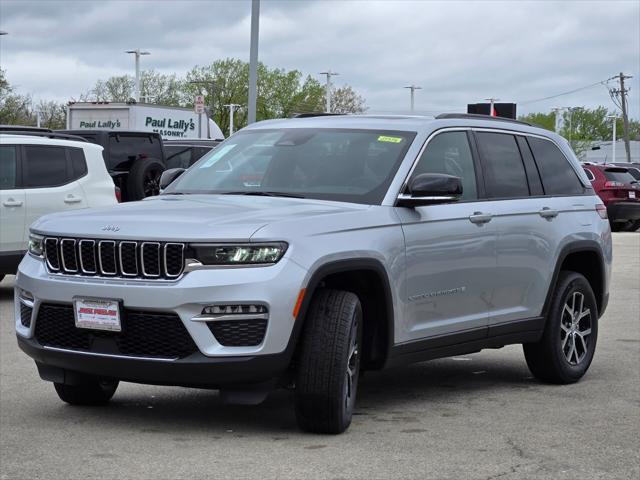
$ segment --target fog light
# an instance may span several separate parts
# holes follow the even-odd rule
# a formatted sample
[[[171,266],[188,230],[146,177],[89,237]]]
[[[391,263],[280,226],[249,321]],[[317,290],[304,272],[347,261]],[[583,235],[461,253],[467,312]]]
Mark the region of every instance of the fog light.
[[[268,312],[267,308],[262,305],[254,305],[251,304],[247,305],[215,305],[203,307],[202,314],[211,315],[236,315],[259,314],[264,314]]]
[[[18,287],[16,287],[18,294],[18,296],[22,299],[32,302],[34,301],[34,296],[29,292]]]

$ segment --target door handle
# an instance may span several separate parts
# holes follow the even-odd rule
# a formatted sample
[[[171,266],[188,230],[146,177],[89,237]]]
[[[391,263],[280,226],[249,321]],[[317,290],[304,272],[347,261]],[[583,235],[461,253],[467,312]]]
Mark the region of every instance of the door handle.
[[[551,219],[557,216],[559,212],[558,211],[558,210],[551,209],[548,207],[544,207],[537,213],[543,218]]]
[[[69,204],[78,203],[82,201],[82,198],[80,197],[69,196],[64,199],[65,204],[66,203]]]
[[[470,217],[469,215],[469,220],[473,223],[478,224],[482,224],[490,222],[492,218],[492,215],[490,214],[479,212],[474,212]]]
[[[3,205],[7,207],[18,207],[23,205],[23,202],[21,201],[17,201],[11,198],[7,199],[9,200],[3,201]]]

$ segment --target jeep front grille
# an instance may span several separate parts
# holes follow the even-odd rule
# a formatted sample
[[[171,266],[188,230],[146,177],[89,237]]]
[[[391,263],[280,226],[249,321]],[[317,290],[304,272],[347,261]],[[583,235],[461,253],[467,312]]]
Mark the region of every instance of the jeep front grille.
[[[153,279],[176,279],[183,273],[185,244],[180,243],[119,240],[107,240],[48,237],[44,241],[46,262],[48,270],[53,273],[75,275],[109,277]]]

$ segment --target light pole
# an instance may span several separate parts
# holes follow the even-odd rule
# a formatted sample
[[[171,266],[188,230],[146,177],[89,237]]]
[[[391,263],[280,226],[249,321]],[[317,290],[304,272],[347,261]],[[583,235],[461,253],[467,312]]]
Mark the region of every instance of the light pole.
[[[567,108],[565,107],[554,107],[551,109],[553,113],[554,111],[554,129],[555,133],[559,133],[560,129],[561,112],[562,112]]]
[[[410,89],[410,110],[412,114],[414,111],[414,102],[415,90],[423,89],[422,88],[422,87],[411,84],[413,85],[403,87],[403,88]]]
[[[328,71],[318,73],[326,76],[326,90],[325,101],[326,103],[325,110],[326,114],[331,112],[331,76],[335,76],[340,74],[329,69]]]
[[[258,53],[259,29],[259,20],[260,0],[252,0],[251,17],[250,55],[249,66],[248,104],[248,117],[247,115],[248,124],[256,122],[257,106],[257,75]]]
[[[612,141],[612,162],[616,162],[616,130],[617,118],[619,118],[615,115],[609,115],[605,118],[609,118],[612,119],[612,124],[613,122],[612,128],[613,132],[612,133],[613,136]]]
[[[229,123],[229,135],[230,137],[233,133],[234,121],[233,122],[234,114],[234,108],[242,106],[239,104],[235,104],[231,103],[233,104],[228,104],[224,105],[224,106],[229,108],[230,112]]]
[[[140,101],[140,55],[150,55],[150,52],[146,51],[142,51],[139,49],[132,50],[126,51],[126,53],[135,55],[135,90],[134,97],[137,103]]]

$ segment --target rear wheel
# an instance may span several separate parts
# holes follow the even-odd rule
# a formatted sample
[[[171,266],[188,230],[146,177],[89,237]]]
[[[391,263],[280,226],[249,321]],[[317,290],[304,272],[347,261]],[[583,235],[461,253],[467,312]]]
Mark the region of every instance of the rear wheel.
[[[79,385],[69,385],[58,383],[54,383],[55,389],[60,399],[69,404],[74,405],[103,405],[108,403],[113,396],[119,384],[118,380],[108,380],[92,378]]]
[[[534,376],[543,381],[560,384],[577,382],[588,370],[595,352],[598,329],[598,312],[595,297],[589,283],[583,275],[573,272],[563,271],[560,275],[555,293],[547,316],[545,330],[540,342],[523,345],[527,365]]]
[[[160,178],[165,168],[161,161],[154,159],[149,158],[137,160],[134,162],[128,176],[127,183],[127,194],[128,200],[139,200],[151,196],[158,195],[160,190]]]
[[[305,330],[302,340],[302,348],[297,372],[295,402],[298,424],[304,430],[319,433],[341,433],[350,425],[355,404],[359,374],[362,343],[362,310],[358,297],[350,292],[329,289],[317,292],[312,301],[305,323]]]

